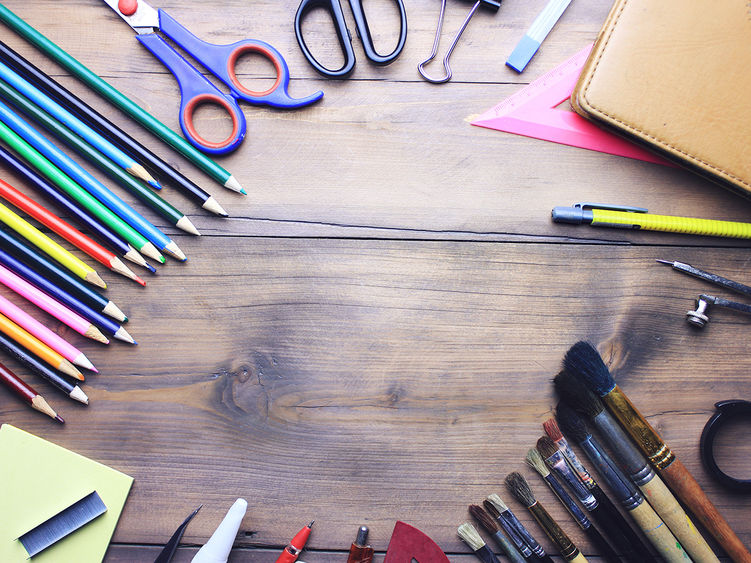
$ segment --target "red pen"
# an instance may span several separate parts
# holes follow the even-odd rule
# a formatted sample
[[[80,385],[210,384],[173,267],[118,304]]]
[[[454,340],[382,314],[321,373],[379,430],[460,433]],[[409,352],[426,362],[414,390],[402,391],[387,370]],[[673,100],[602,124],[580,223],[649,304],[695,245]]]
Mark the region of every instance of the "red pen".
[[[298,532],[284,549],[276,561],[276,563],[292,563],[296,561],[300,553],[303,549],[310,535],[312,526],[314,522],[313,521]]]

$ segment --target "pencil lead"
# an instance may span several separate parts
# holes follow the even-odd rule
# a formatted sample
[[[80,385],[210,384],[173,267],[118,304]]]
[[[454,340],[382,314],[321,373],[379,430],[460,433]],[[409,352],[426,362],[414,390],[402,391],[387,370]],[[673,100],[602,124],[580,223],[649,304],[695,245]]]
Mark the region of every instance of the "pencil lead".
[[[107,289],[107,286],[103,279],[99,275],[97,272],[92,270],[91,272],[87,273],[85,277],[86,281],[103,289]]]
[[[207,210],[215,214],[225,217],[229,215],[216,200],[211,196],[203,203],[202,207]]]
[[[158,190],[162,190],[162,186],[161,185],[158,181],[154,180],[152,181],[148,181],[147,183],[155,189]]]
[[[55,415],[55,420],[62,424],[64,424],[65,421],[64,420],[61,416],[57,415]]]
[[[160,185],[157,181],[141,164],[136,163],[131,167],[126,169],[127,172],[151,185]]]
[[[197,236],[201,236],[201,234],[187,216],[183,216],[182,218],[177,221],[176,226],[181,229],[190,234]]]

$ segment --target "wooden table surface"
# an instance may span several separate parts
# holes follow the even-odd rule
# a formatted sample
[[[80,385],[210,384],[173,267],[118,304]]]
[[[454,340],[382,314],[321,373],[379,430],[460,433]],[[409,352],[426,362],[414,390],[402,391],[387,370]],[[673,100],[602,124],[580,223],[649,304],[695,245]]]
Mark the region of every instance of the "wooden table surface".
[[[531,517],[502,487],[505,474],[519,469],[587,555],[596,553],[522,458],[539,436],[556,400],[551,382],[568,347],[583,338],[599,346],[621,386],[689,468],[747,546],[751,544],[749,499],[723,490],[701,467],[698,437],[717,401],[750,396],[749,317],[718,310],[702,332],[686,324],[685,313],[709,286],[656,263],[655,258],[680,260],[749,284],[749,243],[721,239],[557,225],[550,221],[551,207],[586,201],[643,206],[657,213],[742,221],[751,219],[750,202],[688,172],[476,127],[469,121],[593,42],[611,4],[606,0],[574,0],[522,75],[503,63],[547,0],[505,0],[498,13],[478,10],[451,59],[455,79],[441,86],[422,81],[415,68],[430,52],[439,8],[437,0],[406,0],[410,33],[402,56],[388,68],[368,63],[356,38],[357,67],[349,80],[332,81],[315,74],[297,47],[292,22],[299,0],[226,0],[217,2],[163,0],[157,3],[200,37],[219,44],[250,37],[270,42],[285,56],[293,75],[290,92],[299,98],[322,88],[326,94],[319,104],[291,112],[244,105],[249,133],[239,151],[217,160],[245,185],[247,198],[224,189],[10,32],[2,38],[212,193],[231,215],[226,219],[209,216],[170,185],[162,194],[185,211],[203,234],[199,239],[179,232],[144,210],[189,256],[187,263],[168,262],[142,287],[108,274],[108,295],[131,316],[127,328],[140,345],[93,343],[50,321],[101,369],[84,384],[92,404],[78,407],[32,376],[28,378],[67,420],[61,427],[0,390],[0,422],[10,423],[129,474],[136,478],[106,560],[151,561],[182,519],[200,503],[204,507],[189,526],[176,561],[188,561],[238,496],[250,503],[230,561],[271,562],[299,528],[315,519],[305,562],[343,561],[359,525],[367,524],[381,561],[396,520],[406,521],[430,535],[457,563],[475,560],[455,532],[467,518],[467,505],[498,491],[527,525]],[[136,40],[130,28],[97,0],[8,0],[6,6],[177,131],[178,91],[173,77]],[[385,2],[368,2],[366,8],[379,50],[395,43],[396,9]],[[313,48],[332,64],[338,59],[332,26],[318,10],[305,26]],[[748,468],[747,432],[740,429],[722,444],[738,473]],[[448,2],[440,58],[472,4]],[[217,140],[230,128],[220,111],[200,111],[199,129]],[[240,62],[246,84],[270,84],[270,66],[252,58]],[[343,1],[345,14],[355,34],[350,10]]]

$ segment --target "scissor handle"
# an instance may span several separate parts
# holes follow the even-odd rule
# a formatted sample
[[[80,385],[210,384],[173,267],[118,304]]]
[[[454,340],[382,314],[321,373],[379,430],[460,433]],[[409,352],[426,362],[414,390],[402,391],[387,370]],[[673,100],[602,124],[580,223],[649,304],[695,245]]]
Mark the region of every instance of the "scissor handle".
[[[290,77],[289,69],[282,55],[272,46],[262,41],[249,39],[226,45],[216,45],[199,39],[164,11],[159,9],[160,30],[188,52],[196,60],[224,83],[231,91],[234,97],[256,105],[266,105],[278,108],[296,108],[308,105],[320,99],[323,95],[322,90],[303,98],[294,98],[289,95],[288,88]],[[239,58],[248,53],[258,54],[269,60],[275,68],[276,78],[271,87],[263,91],[256,91],[246,88],[239,80],[236,74],[236,65]]]
[[[211,154],[224,154],[237,148],[246,134],[246,124],[245,117],[234,98],[221,92],[163,39],[155,34],[137,35],[137,39],[169,69],[178,82],[181,94],[181,101],[179,120],[184,136],[197,148]],[[220,142],[214,142],[204,139],[197,133],[193,121],[193,116],[197,107],[204,103],[213,103],[225,108],[232,120],[232,131],[226,139]]]
[[[347,27],[339,0],[302,0],[297,11],[294,22],[296,38],[305,57],[315,70],[327,77],[334,78],[346,78],[353,70],[356,62],[350,33]],[[307,46],[302,33],[302,21],[309,11],[317,7],[323,7],[331,14],[337,36],[345,61],[339,69],[329,69],[317,61]]]
[[[400,32],[397,44],[393,51],[390,54],[382,55],[377,52],[373,43],[368,23],[362,5],[362,0],[349,0],[356,24],[356,30],[363,44],[363,48],[368,59],[374,63],[380,65],[387,65],[394,61],[402,51],[406,41],[407,33],[407,24],[406,11],[402,0],[395,0],[400,12]]]

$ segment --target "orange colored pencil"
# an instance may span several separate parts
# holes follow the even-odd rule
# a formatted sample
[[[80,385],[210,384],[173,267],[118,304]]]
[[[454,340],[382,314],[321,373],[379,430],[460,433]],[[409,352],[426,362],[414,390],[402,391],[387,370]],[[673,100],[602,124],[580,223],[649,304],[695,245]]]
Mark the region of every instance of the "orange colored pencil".
[[[145,286],[144,281],[130,270],[117,256],[27,196],[3,180],[0,180],[0,196],[38,221],[79,249],[108,268]]]
[[[27,331],[0,313],[0,331],[20,344],[49,365],[65,374],[82,381],[84,380],[84,376],[71,362]]]

